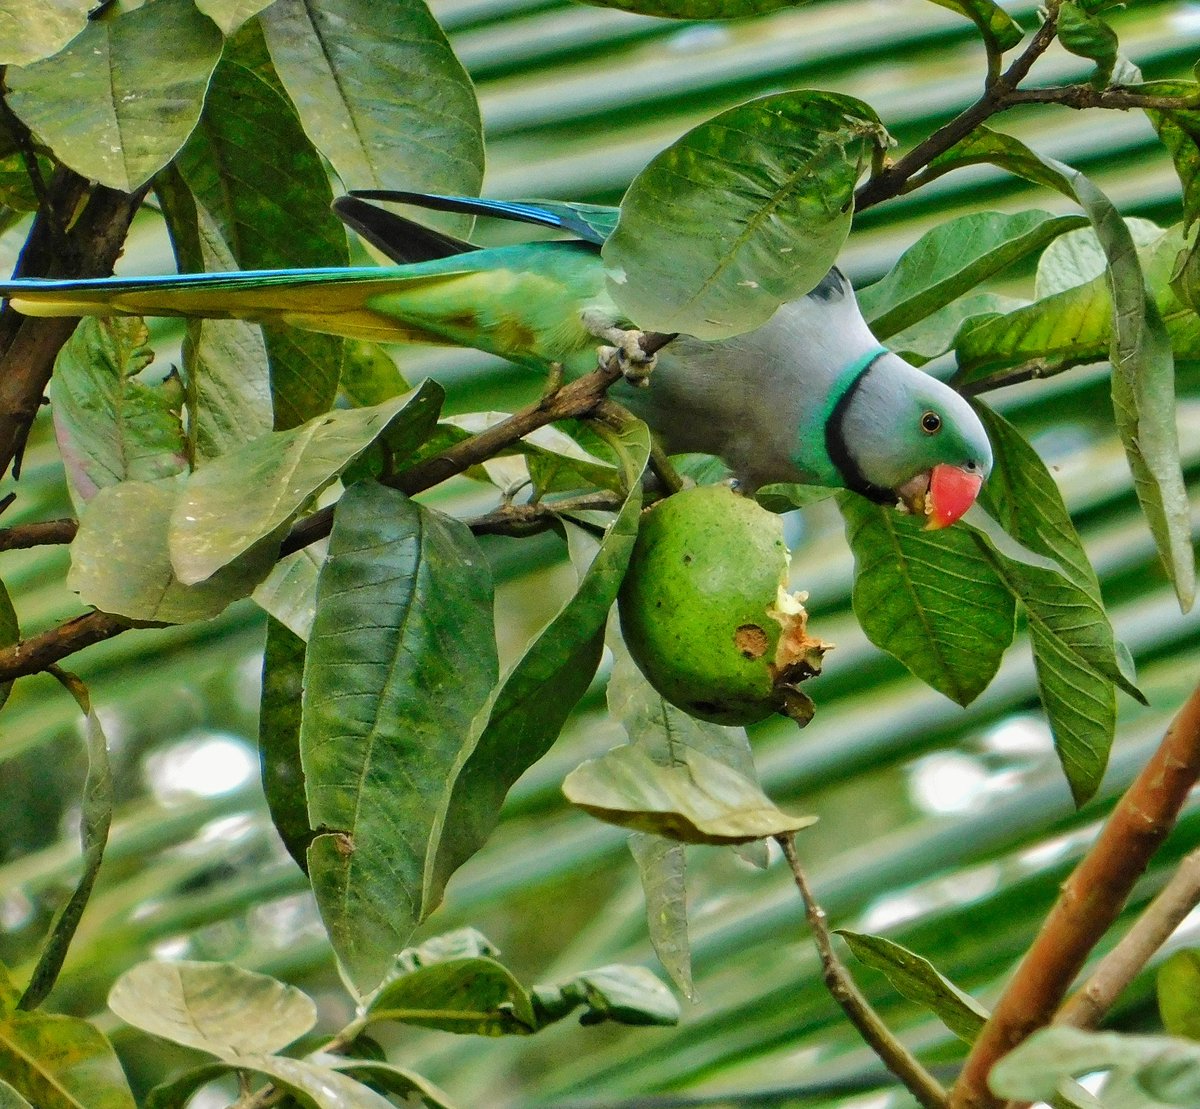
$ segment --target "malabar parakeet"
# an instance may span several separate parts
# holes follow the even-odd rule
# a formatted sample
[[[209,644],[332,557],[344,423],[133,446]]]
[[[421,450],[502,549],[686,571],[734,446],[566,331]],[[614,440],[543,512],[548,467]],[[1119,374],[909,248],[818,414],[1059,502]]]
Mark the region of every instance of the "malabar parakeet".
[[[598,346],[633,326],[609,297],[600,249],[616,221],[616,209],[551,202],[510,202],[374,190],[339,198],[333,206],[344,221],[398,264],[388,267],[358,267],[69,280],[14,280],[0,284],[0,296],[28,315],[140,315],[246,319],[377,341],[445,344],[476,348],[542,371],[558,367],[572,377],[596,367]],[[876,341],[861,315],[850,282],[834,267],[806,296],[782,305],[766,324],[733,338],[708,342],[681,335],[661,350],[647,388],[621,387],[621,399],[649,424],[669,452],[696,451],[720,456],[747,490],[772,482],[798,482],[849,489],[879,503],[896,503],[928,516],[928,527],[946,527],[969,509],[992,465],[991,448],[981,423],[966,401],[945,384],[905,362]],[[572,234],[571,238],[482,249],[367,202],[385,200],[543,225]]]

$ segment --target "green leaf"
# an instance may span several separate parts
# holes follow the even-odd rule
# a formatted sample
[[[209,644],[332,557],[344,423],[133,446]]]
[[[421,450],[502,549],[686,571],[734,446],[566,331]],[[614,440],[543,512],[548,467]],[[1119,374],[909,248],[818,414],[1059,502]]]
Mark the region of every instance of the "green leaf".
[[[872,151],[887,144],[887,135],[872,109],[855,98],[808,90],[764,97],[728,110],[693,129],[659,155],[635,178],[624,198],[617,227],[603,248],[610,292],[619,307],[642,328],[666,332],[682,331],[703,339],[725,338],[764,323],[781,304],[813,289],[834,262],[851,226],[854,187]]]
[[[629,836],[628,846],[637,868],[645,900],[649,938],[659,961],[677,987],[691,1000],[695,999],[687,916],[686,883],[686,845],[657,835],[635,832]]]
[[[58,355],[50,387],[56,433],[74,497],[82,505],[100,489],[125,481],[152,481],[173,476],[187,468],[187,454],[180,414],[182,395],[177,382],[170,378],[161,385],[148,384],[137,377],[153,358],[146,326],[140,318],[83,319]]]
[[[213,77],[200,121],[175,163],[199,205],[210,215],[233,257],[245,269],[279,269],[300,266],[344,266],[349,261],[344,229],[329,207],[332,195],[324,165],[304,133],[293,106],[272,82],[273,74],[256,23],[248,23],[230,43]],[[275,428],[291,428],[329,409],[336,395],[343,353],[342,339],[272,324],[262,328],[270,362]]]
[[[429,857],[424,896],[431,907],[440,901],[447,881],[456,869],[482,847],[495,828],[507,792],[520,776],[550,749],[570,713],[591,682],[602,655],[605,621],[613,604],[634,543],[642,501],[640,481],[649,457],[649,432],[638,422],[622,434],[622,474],[629,492],[582,577],[574,595],[532,643],[500,684],[448,783],[435,828],[436,849]]]
[[[79,530],[71,546],[71,566],[66,582],[86,604],[132,620],[165,623],[183,623],[215,617],[234,600],[247,596],[270,571],[277,556],[282,529],[264,539],[205,580],[189,586],[178,581],[172,569],[168,543],[169,523],[185,489],[176,478],[152,483],[128,481],[102,489],[87,504],[80,518]]]
[[[565,777],[562,788],[567,799],[599,819],[625,827],[665,836],[685,843],[730,844],[775,836],[812,826],[817,817],[787,815],[775,807],[757,785],[720,762],[697,751],[683,750],[678,766],[659,766],[641,749],[628,745],[615,748],[598,758],[587,760]]]
[[[278,0],[262,14],[261,23],[274,66],[315,146],[326,156],[346,188],[419,190],[446,194],[477,195],[483,178],[483,144],[479,112],[471,82],[423,0]],[[456,216],[452,230],[467,233],[470,217]]]
[[[1074,195],[1061,173],[1050,165],[1023,143],[1009,135],[980,125],[966,137],[931,161],[923,179],[929,179],[966,166],[985,163],[993,164],[1027,180],[1043,185],[1074,200]]]
[[[612,965],[574,975],[562,981],[547,985],[535,985],[531,991],[534,1009],[540,1026],[559,1020],[581,1006],[585,1009],[580,1018],[580,1024],[591,1025],[606,1021],[635,1026],[653,1025],[669,1027],[678,1023],[680,1014],[679,1004],[670,992],[652,972],[640,966]]]
[[[340,385],[341,391],[351,405],[355,407],[366,407],[377,404],[409,390],[409,386],[401,374],[395,362],[384,347],[378,344],[360,340],[347,340]]]
[[[327,1056],[322,1058],[326,1065],[344,1074],[391,1094],[400,1094],[408,1102],[415,1098],[428,1109],[456,1109],[447,1094],[427,1079],[414,1072],[390,1063],[331,1056]]]
[[[1058,9],[1057,38],[1067,52],[1095,61],[1097,68],[1090,83],[1097,88],[1104,88],[1109,82],[1117,63],[1119,43],[1116,32],[1104,21],[1088,12],[1085,6],[1072,0],[1063,0]]]
[[[197,8],[216,22],[224,34],[228,36],[233,34],[250,18],[271,4],[272,0],[195,0]]]
[[[908,248],[884,278],[858,293],[860,308],[876,336],[884,340],[928,316],[1026,256],[1041,249],[1065,232],[1088,224],[1081,215],[1059,216],[1038,209],[1015,213],[981,212],[958,217],[933,228]]]
[[[88,13],[93,5],[92,0],[51,0],[31,6],[26,0],[0,0],[0,65],[25,66],[55,54],[69,43],[87,24]]]
[[[975,22],[985,40],[993,50],[1002,52],[1016,45],[1025,36],[1018,23],[993,0],[931,0],[940,6],[958,12]]]
[[[1191,608],[1195,592],[1195,563],[1191,543],[1190,512],[1180,464],[1175,417],[1174,366],[1171,342],[1157,304],[1150,296],[1130,231],[1109,199],[1085,175],[1053,159],[1041,157],[1011,137],[987,132],[972,135],[960,145],[967,159],[992,161],[1026,177],[1046,183],[1077,200],[1089,217],[1107,260],[1106,279],[1111,300],[1111,340],[1108,353],[1112,366],[1112,391],[1116,422],[1134,478],[1135,490],[1183,612]],[[1080,351],[1071,348],[1069,357],[1080,360]],[[947,153],[951,161],[959,157],[954,147]]]
[[[707,20],[738,19],[768,13],[784,7],[796,7],[808,0],[585,0],[592,4],[651,16],[689,20]]]
[[[0,1109],[32,1109],[29,1102],[16,1090],[6,1082],[0,1080]]]
[[[6,1082],[37,1109],[135,1109],[135,1103],[120,1063],[109,1040],[90,1023],[74,1017],[33,1012],[14,1012],[0,1020],[0,1081]]]
[[[1185,230],[1189,229],[1200,215],[1200,109],[1147,110],[1146,114],[1163,144],[1170,153],[1182,187]],[[1136,91],[1150,95],[1188,97],[1194,101],[1200,96],[1200,85],[1194,82],[1160,81],[1139,85]]]
[[[74,697],[85,717],[84,735],[87,767],[80,807],[80,837],[82,852],[82,871],[70,896],[56,918],[20,1003],[22,1009],[35,1009],[46,999],[58,978],[79,923],[90,898],[105,852],[112,820],[114,788],[106,737],[85,685],[72,674],[57,675],[60,682]]]
[[[188,0],[156,0],[130,11],[114,8],[90,21],[59,54],[7,72],[10,107],[53,151],[57,158],[82,175],[117,190],[132,191],[144,184],[179,151],[198,121],[209,80],[220,57],[223,39],[217,27]]]
[[[1039,259],[1035,281],[1035,297],[1040,299],[1103,277],[1107,264],[1107,258],[1094,229],[1090,225],[1067,233],[1050,243]],[[1165,287],[1166,282],[1157,280],[1158,252],[1164,245],[1164,235],[1172,234],[1150,220],[1127,217],[1125,223],[1138,249],[1149,288],[1160,294]]]
[[[307,870],[307,850],[315,834],[309,823],[303,770],[300,755],[301,704],[306,643],[276,620],[268,619],[263,659],[259,727],[259,746],[263,787],[273,823],[290,855],[303,870]]]
[[[278,561],[268,575],[255,589],[252,596],[256,604],[302,640],[307,641],[315,614],[318,576],[326,556],[327,544],[322,541],[317,541]]]
[[[330,411],[290,430],[269,433],[225,454],[191,475],[172,519],[170,541],[173,565],[180,580],[188,584],[200,583],[269,534],[290,522],[312,496],[324,488],[386,429],[410,425],[431,429],[445,393],[434,383],[428,383],[421,388],[371,408]]]
[[[1189,610],[1195,597],[1195,559],[1192,545],[1189,501],[1181,469],[1175,413],[1174,365],[1171,344],[1157,306],[1149,296],[1130,232],[1109,200],[1084,175],[1072,170],[1068,175],[1080,203],[1091,218],[1109,261],[1108,276],[1113,303],[1112,392],[1116,421],[1134,479],[1135,490],[1183,612]]]
[[[311,1105],[318,1109],[395,1109],[392,1102],[334,1068],[305,1060],[276,1056],[259,1055],[236,1058],[240,1069],[250,1068],[270,1078],[273,1084],[289,1092],[305,1106]]]
[[[884,937],[858,933],[844,929],[836,929],[837,934],[843,937],[856,957],[865,964],[881,972],[902,996],[931,1010],[958,1038],[972,1044],[989,1016],[986,1009],[942,975],[929,961]]]
[[[1169,1034],[1200,1042],[1200,950],[1189,948],[1174,952],[1158,969],[1156,979],[1158,1006],[1164,1028]]]
[[[1019,431],[989,407],[977,402],[975,407],[991,442],[995,459],[993,469],[981,492],[980,503],[1000,522],[1007,532],[1025,546],[1056,561],[1073,582],[1088,594],[1105,620],[1099,583],[1054,478],[1034,449]]]
[[[979,293],[966,296],[954,301],[920,321],[890,336],[888,340],[889,348],[915,365],[921,366],[958,346],[960,334],[986,317],[1010,313],[1028,304],[1026,300],[989,293]]]
[[[444,961],[421,967],[388,982],[371,1002],[366,1014],[370,1021],[397,1021],[463,1034],[491,1035],[528,1034],[536,1030],[537,1024],[528,992],[502,964],[490,957],[468,957]]]
[[[206,1063],[189,1069],[178,1075],[153,1087],[146,1095],[142,1109],[185,1109],[195,1094],[204,1086],[228,1073],[233,1068],[227,1063]]]
[[[1114,733],[1116,716],[1115,687],[1120,686],[1138,698],[1142,696],[1120,670],[1111,625],[1098,601],[1053,564],[1035,565],[997,530],[987,535],[978,527],[962,525],[1009,590],[1020,599],[1026,612],[1040,695],[1052,730],[1057,752],[1077,805],[1092,797],[1103,775]]]
[[[181,961],[169,963],[149,961],[135,965],[116,980],[108,996],[108,1006],[123,1021],[153,1035],[235,1062],[238,1056],[277,1052],[309,1031],[316,1022],[316,1007],[306,994],[267,975],[247,971],[227,963]]]
[[[19,641],[20,637],[19,622],[7,588],[4,583],[0,580],[0,648],[11,646]],[[6,703],[12,690],[13,682],[0,683],[0,709]]]
[[[1096,1071],[1114,1068],[1129,1072],[1146,1094],[1172,1105],[1195,1106],[1200,1100],[1200,1046],[1166,1036],[1136,1035],[1111,1032],[1097,1033],[1066,1027],[1041,1028],[1001,1060],[990,1070],[989,1086],[998,1096],[1026,1101],[1055,1098],[1062,1080]]]
[[[190,458],[198,465],[273,429],[273,416],[268,355],[260,327],[242,320],[188,320],[182,351]],[[180,272],[222,272],[239,268],[212,215],[197,202],[175,166],[170,166],[155,177],[155,191],[163,208]]]
[[[871,642],[893,655],[929,686],[963,706],[974,700],[989,684],[1014,634],[1015,605],[1011,594],[965,528],[953,527],[934,532],[925,532],[921,521],[848,493],[838,496],[856,566],[853,596],[854,612]]]
[[[1038,287],[1046,293],[1034,302],[990,319],[983,319],[963,327],[955,342],[960,371],[957,381],[986,387],[989,376],[999,368],[1039,361],[1044,376],[1072,366],[1106,359],[1113,340],[1113,308],[1102,249],[1093,234],[1090,248],[1083,232],[1072,232],[1047,249],[1046,265],[1039,267]],[[1130,228],[1131,236],[1143,242],[1139,254],[1144,276],[1171,337],[1172,345],[1182,358],[1200,356],[1200,322],[1190,307],[1180,302],[1170,283],[1179,253],[1187,246],[1178,228],[1162,232],[1146,243],[1152,227],[1141,221]],[[1094,276],[1080,284],[1073,281],[1096,262],[1092,250],[1101,256]],[[1061,254],[1054,248],[1067,243]]]
[[[492,583],[485,559],[465,526],[372,482],[348,489],[337,508],[328,559],[320,576],[317,611],[306,659],[301,747],[312,827],[323,830],[309,849],[309,866],[318,903],[335,948],[353,981],[363,990],[375,986],[419,921],[430,911],[425,882],[437,844],[448,781],[464,758],[473,720],[493,689],[498,671],[492,623]]]

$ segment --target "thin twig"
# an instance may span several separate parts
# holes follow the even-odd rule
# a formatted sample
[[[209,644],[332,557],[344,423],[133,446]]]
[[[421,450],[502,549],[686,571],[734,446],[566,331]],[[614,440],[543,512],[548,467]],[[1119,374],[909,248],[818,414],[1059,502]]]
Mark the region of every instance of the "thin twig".
[[[1095,1027],[1112,1006],[1123,991],[1200,901],[1200,850],[1195,850],[1185,857],[1170,880],[1138,918],[1120,942],[1101,960],[1084,986],[1067,1001],[1055,1016],[1053,1024],[1085,1028]]]
[[[606,364],[550,393],[503,421],[410,468],[388,478],[385,483],[411,496],[428,489],[484,461],[538,428],[560,420],[585,416],[593,412],[610,387],[623,377],[622,366],[614,355]],[[298,522],[281,544],[281,558],[329,535],[336,505],[329,505]],[[641,346],[648,355],[656,352],[675,336],[648,333],[642,337]]]
[[[788,833],[775,837],[782,849],[804,903],[806,912],[821,959],[826,987],[863,1038],[889,1069],[926,1109],[945,1109],[947,1094],[942,1086],[890,1031],[859,989],[835,952],[825,913],[814,897],[795,850],[794,836]]]
[[[1163,741],[1111,813],[1095,842],[1064,884],[1060,896],[1016,970],[971,1050],[950,1098],[950,1109],[995,1109],[1002,1103],[988,1089],[987,1076],[994,1064],[1036,1030],[1049,1023],[1091,951],[1117,918],[1134,884],[1175,823],[1181,807],[1200,775],[1200,689],[1198,685],[1168,728]]]
[[[993,81],[988,82],[981,97],[890,166],[864,183],[856,192],[856,210],[860,212],[904,192],[909,179],[937,156],[944,153],[968,135],[991,116],[1010,106],[1009,98],[1037,60],[1052,43],[1057,31],[1057,3],[1052,2],[1045,20],[1023,52]]]
[[[73,540],[78,530],[77,520],[66,518],[53,520],[34,522],[0,529],[0,552],[17,549],[27,549],[39,546],[67,544]]]
[[[54,664],[86,647],[110,638],[128,629],[131,625],[127,620],[101,612],[95,611],[70,619],[61,624],[4,649],[0,649],[0,683],[24,676],[45,671]]]
[[[555,501],[544,501],[503,505],[489,513],[464,521],[475,535],[527,536],[549,529],[564,513],[586,511],[614,511],[620,508],[622,500],[613,493],[603,491]]]

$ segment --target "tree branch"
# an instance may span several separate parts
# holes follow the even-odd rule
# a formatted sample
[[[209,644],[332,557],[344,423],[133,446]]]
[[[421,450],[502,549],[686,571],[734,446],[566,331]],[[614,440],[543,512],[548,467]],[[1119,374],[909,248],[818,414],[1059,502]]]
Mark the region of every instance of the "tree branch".
[[[1002,1104],[988,1089],[986,1077],[995,1063],[1037,1029],[1048,1024],[1093,947],[1115,921],[1136,881],[1175,823],[1180,809],[1200,774],[1200,690],[1197,686],[1166,732],[1162,743],[1112,812],[1096,840],[1062,888],[1062,892],[974,1044],[950,1097],[949,1109],[995,1109]]]
[[[108,275],[121,252],[130,222],[146,189],[130,194],[97,186],[76,220],[74,216],[88,192],[88,183],[75,173],[60,168],[51,183],[45,207],[39,212],[14,276],[90,277]],[[21,453],[51,376],[55,358],[76,327],[76,318],[28,318],[7,307],[0,316],[0,477],[12,466],[15,477],[19,477]],[[62,227],[69,227],[64,239]]]
[[[49,545],[67,544],[73,540],[78,529],[78,521],[68,518],[35,522],[0,529],[0,552]]]
[[[1085,1028],[1095,1027],[1116,1001],[1125,988],[1143,968],[1200,900],[1200,850],[1195,850],[1185,857],[1168,883],[1134,923],[1125,936],[1099,963],[1084,986],[1067,1001],[1055,1016],[1053,1024]]]
[[[822,963],[825,983],[829,991],[866,1042],[890,1070],[926,1109],[945,1109],[947,1094],[941,1085],[890,1031],[858,988],[849,972],[837,957],[824,910],[816,902],[795,850],[794,836],[789,833],[776,837],[788,862],[796,885],[801,895]]]
[[[936,157],[955,145],[991,116],[1012,106],[1011,98],[1036,61],[1052,43],[1057,32],[1057,3],[1051,1],[1046,19],[1023,51],[1006,71],[987,83],[980,98],[890,166],[864,183],[856,192],[856,211],[860,212],[904,192],[909,179]]]
[[[91,611],[8,647],[0,649],[0,683],[47,670],[53,665],[84,648],[119,634],[132,626],[127,620],[97,611]]]

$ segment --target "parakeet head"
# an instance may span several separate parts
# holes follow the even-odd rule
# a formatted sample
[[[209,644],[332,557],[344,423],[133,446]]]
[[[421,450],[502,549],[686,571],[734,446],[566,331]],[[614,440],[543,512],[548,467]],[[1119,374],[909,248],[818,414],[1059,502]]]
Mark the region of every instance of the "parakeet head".
[[[887,351],[870,361],[839,400],[826,425],[826,448],[847,487],[881,503],[899,500],[912,512],[927,516],[929,529],[945,527],[961,517],[973,504],[992,466],[992,451],[981,421],[964,399],[952,389]]]

